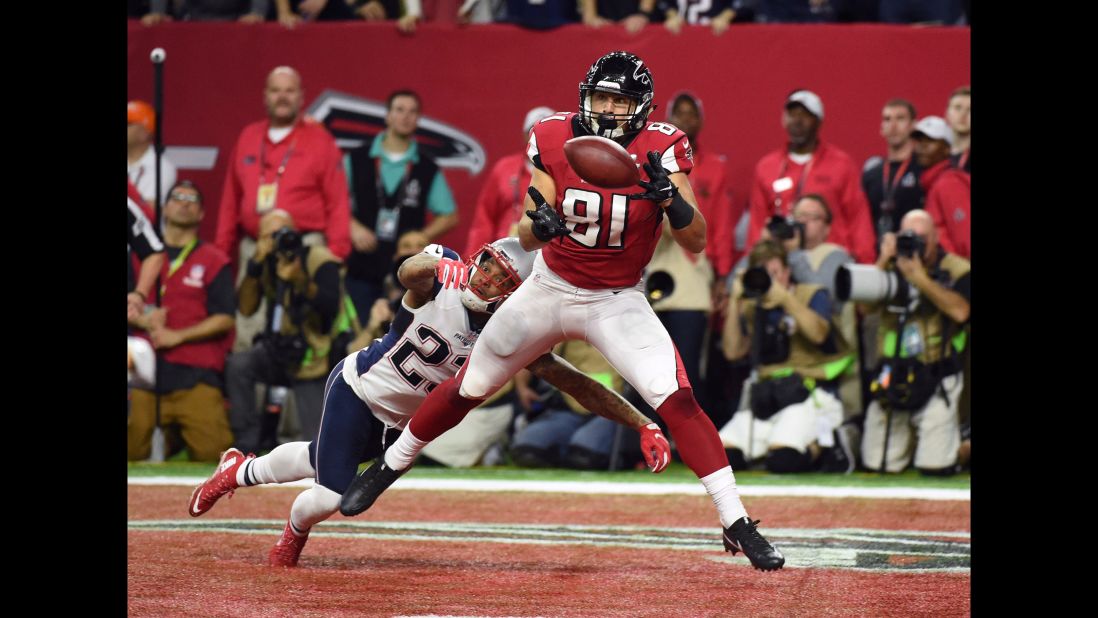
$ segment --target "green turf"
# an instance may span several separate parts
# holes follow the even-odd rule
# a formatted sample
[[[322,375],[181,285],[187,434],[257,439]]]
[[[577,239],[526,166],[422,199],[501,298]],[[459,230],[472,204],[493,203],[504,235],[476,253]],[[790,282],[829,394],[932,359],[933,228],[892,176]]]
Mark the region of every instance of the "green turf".
[[[697,482],[696,477],[682,463],[674,463],[657,476],[647,471],[594,472],[559,469],[523,469],[510,466],[452,469],[441,467],[416,466],[408,474],[408,478],[430,478],[496,480],[602,481],[625,482]],[[856,473],[848,475],[815,473],[775,475],[760,471],[741,471],[736,473],[737,483],[744,485],[800,485],[878,487],[908,487],[968,489],[971,485],[969,472],[946,478],[925,478],[912,469],[900,474],[881,475],[870,473]],[[215,467],[213,463],[195,463],[183,461],[171,461],[163,463],[128,463],[128,476],[208,476]]]

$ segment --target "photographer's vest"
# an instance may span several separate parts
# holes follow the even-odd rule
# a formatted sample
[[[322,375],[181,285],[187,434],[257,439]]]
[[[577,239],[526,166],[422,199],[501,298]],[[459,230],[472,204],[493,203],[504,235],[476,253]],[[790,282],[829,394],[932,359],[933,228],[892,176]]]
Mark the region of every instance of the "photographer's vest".
[[[294,378],[300,380],[306,380],[326,377],[331,369],[329,359],[333,341],[338,334],[345,331],[355,333],[359,332],[357,317],[349,298],[344,291],[342,274],[340,278],[339,310],[329,329],[323,330],[322,316],[303,298],[296,298],[297,294],[292,290],[287,290],[286,297],[282,302],[285,312],[281,324],[280,333],[290,335],[302,333],[308,345],[308,349]],[[312,282],[318,269],[323,265],[330,262],[339,264],[339,260],[325,247],[320,246],[307,247],[304,261],[307,280]],[[296,316],[293,308],[295,300],[303,315]],[[264,289],[275,290],[273,282],[264,285]],[[300,330],[296,323],[302,324]]]
[[[836,379],[852,365],[854,358],[849,349],[849,345],[839,330],[834,314],[828,318],[831,327],[830,331],[837,348],[835,353],[824,353],[819,346],[803,336],[799,327],[790,338],[790,354],[784,362],[759,366],[758,371],[761,379],[784,377],[796,373],[807,379],[828,381]],[[815,284],[797,284],[790,293],[803,305],[808,306],[813,294],[825,287]],[[756,299],[744,299],[741,312],[747,326],[749,336],[753,335],[755,319]]]
[[[428,196],[439,169],[436,163],[422,152],[417,152],[417,160],[413,162],[411,157],[405,160],[405,172],[395,192],[390,195],[384,189],[380,173],[381,159],[370,156],[372,145],[368,144],[349,152],[351,184],[353,191],[352,216],[375,233],[378,240],[376,250],[367,254],[353,249],[346,261],[348,277],[381,285],[386,275],[394,270],[392,259],[396,252],[397,242],[405,232],[422,229],[426,226],[427,203]],[[389,225],[396,225],[394,230],[384,229]]]
[[[655,272],[666,272],[675,284],[670,294],[652,302],[652,308],[656,311],[682,310],[710,312],[711,308],[711,286],[714,278],[712,268],[704,252],[695,254],[688,251],[680,246],[669,233],[666,222],[661,237],[657,245],[652,258],[646,268],[645,276],[649,277]]]
[[[903,334],[899,333],[900,314],[885,307],[880,310],[881,318],[877,341],[877,346],[882,363],[891,357],[907,358],[913,357],[932,368],[935,377],[942,377],[954,374],[962,368],[957,356],[964,350],[967,342],[965,331],[938,309],[925,295],[921,295],[915,310],[907,317]],[[953,254],[947,253],[938,261],[937,272],[941,274],[934,280],[947,288],[970,271],[970,261]]]
[[[208,287],[219,272],[229,264],[229,258],[214,245],[198,241],[189,250],[185,248],[172,260],[165,260],[160,277],[162,284],[162,306],[167,309],[166,327],[175,330],[191,327],[209,317],[207,309],[207,295]],[[233,344],[235,331],[231,330],[218,337],[184,343],[162,352],[164,361],[181,365],[210,369],[219,373],[223,371],[226,357]],[[141,331],[139,336],[148,339],[147,333]]]

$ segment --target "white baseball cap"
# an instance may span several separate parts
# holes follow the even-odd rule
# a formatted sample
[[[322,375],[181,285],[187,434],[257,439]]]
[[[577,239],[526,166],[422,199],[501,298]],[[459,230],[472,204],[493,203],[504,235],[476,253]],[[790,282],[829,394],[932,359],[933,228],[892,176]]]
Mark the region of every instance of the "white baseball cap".
[[[808,90],[796,90],[787,99],[785,106],[787,110],[792,104],[799,104],[805,107],[806,109],[820,120],[824,119],[824,111],[822,102],[819,96],[813,92]]]
[[[540,106],[532,109],[526,114],[523,125],[523,131],[527,134],[531,130],[535,123],[549,116],[554,114],[554,110],[545,106]]]
[[[931,139],[946,141],[951,147],[954,145],[955,139],[954,133],[945,120],[938,116],[927,116],[917,122],[911,136],[914,137],[920,134]]]

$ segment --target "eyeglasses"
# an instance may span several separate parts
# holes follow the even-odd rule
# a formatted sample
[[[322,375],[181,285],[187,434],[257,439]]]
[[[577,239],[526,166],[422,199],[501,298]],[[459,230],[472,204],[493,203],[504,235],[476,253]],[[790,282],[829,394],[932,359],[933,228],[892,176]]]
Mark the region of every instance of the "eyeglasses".
[[[199,203],[200,199],[198,195],[194,194],[185,193],[179,192],[174,192],[169,195],[170,199],[187,202]]]

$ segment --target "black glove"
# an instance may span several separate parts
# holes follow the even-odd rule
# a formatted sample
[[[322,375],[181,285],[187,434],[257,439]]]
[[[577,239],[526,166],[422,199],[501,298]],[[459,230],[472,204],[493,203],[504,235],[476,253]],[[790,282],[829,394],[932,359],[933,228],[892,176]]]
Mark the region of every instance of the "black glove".
[[[570,230],[565,226],[564,221],[556,211],[546,201],[539,191],[531,185],[528,189],[528,194],[535,203],[536,211],[526,211],[526,215],[533,220],[532,232],[537,239],[546,243],[556,237],[569,234]]]
[[[629,200],[651,200],[658,204],[672,198],[678,193],[678,189],[669,179],[670,172],[662,166],[659,151],[649,151],[647,154],[648,162],[643,164],[643,168],[648,175],[649,181],[639,180],[638,185],[647,190],[645,193],[639,193],[628,195]]]

